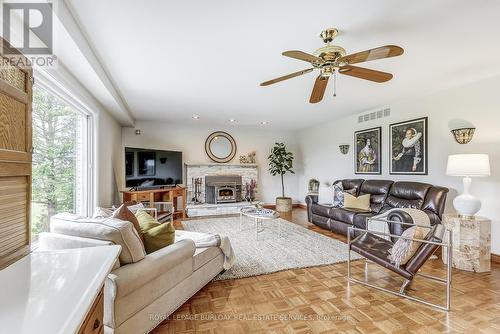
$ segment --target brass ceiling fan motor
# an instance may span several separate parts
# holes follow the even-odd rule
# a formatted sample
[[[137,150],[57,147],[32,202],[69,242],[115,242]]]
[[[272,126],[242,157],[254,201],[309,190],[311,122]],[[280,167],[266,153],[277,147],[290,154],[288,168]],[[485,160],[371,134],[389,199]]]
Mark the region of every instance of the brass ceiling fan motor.
[[[314,86],[310,99],[310,103],[316,103],[322,100],[329,78],[337,72],[341,74],[347,75],[379,83],[385,82],[393,78],[392,74],[350,65],[372,60],[400,56],[404,51],[401,47],[393,45],[388,45],[348,55],[345,49],[340,46],[330,44],[338,34],[338,30],[335,27],[321,32],[320,37],[326,45],[318,49],[311,54],[296,50],[282,52],[282,55],[296,59],[308,62],[313,66],[311,68],[296,72],[264,82],[259,85],[266,86],[311,72],[317,68],[319,71],[319,75],[316,80]]]

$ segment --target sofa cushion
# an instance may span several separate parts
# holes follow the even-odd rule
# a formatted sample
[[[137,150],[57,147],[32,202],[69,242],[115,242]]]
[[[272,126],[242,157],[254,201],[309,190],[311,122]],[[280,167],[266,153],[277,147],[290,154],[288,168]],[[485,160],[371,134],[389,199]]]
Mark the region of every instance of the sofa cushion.
[[[349,224],[353,224],[353,219],[357,212],[355,211],[349,210],[342,208],[332,208],[330,212],[330,218],[334,219],[335,220]]]
[[[322,215],[318,215],[313,213],[311,215],[311,222],[316,225],[322,228],[329,230],[331,230],[330,221],[332,220],[328,217],[326,217]]]
[[[389,195],[386,199],[384,209],[393,208],[410,208],[421,209],[423,205],[426,195],[428,191],[432,186],[429,184],[424,183],[414,182],[399,181],[394,183],[391,188]]]
[[[376,214],[372,212],[368,213],[358,213],[354,216],[353,220],[353,224],[354,226],[362,229],[366,229],[367,223],[367,219],[374,216]]]
[[[143,259],[146,255],[144,247],[136,230],[130,222],[114,218],[87,218],[68,213],[63,213],[52,216],[50,223],[50,232],[73,236],[100,240],[109,241],[122,247],[119,258],[122,265],[137,262]]]
[[[354,240],[352,242],[350,246],[353,251],[380,265],[397,273],[407,279],[412,279],[413,275],[405,270],[392,264],[389,258],[390,254],[389,251],[392,247],[393,243],[374,234],[370,233],[363,233]]]
[[[202,267],[202,266],[206,264],[213,259],[222,254],[221,248],[217,247],[207,247],[205,248],[197,248],[194,254],[193,261],[193,271],[195,271]]]
[[[345,179],[341,180],[344,192],[350,193],[351,195],[358,196],[359,192],[359,191],[364,180],[362,179]],[[334,183],[338,182],[338,180],[334,182]]]
[[[389,193],[391,187],[394,181],[386,180],[365,180],[362,184],[360,190],[359,195],[370,194],[370,203],[371,211],[375,213],[380,212]]]
[[[320,215],[320,216],[329,217],[330,211],[330,210],[334,208],[333,205],[329,204],[312,204],[312,205],[311,209],[313,214]]]

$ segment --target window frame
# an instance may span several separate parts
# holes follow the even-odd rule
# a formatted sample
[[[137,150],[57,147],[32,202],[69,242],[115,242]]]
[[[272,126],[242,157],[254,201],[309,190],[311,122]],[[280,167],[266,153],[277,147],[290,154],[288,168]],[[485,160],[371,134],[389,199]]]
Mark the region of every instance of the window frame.
[[[91,216],[95,203],[95,192],[96,186],[95,181],[96,179],[94,166],[95,162],[95,126],[96,124],[94,119],[95,113],[82,102],[74,93],[67,89],[47,73],[42,71],[35,71],[33,89],[38,87],[47,91],[63,101],[73,108],[78,112],[82,114],[83,125],[84,131],[82,131],[82,142],[83,160],[81,166],[83,172],[82,176],[82,195],[77,199],[82,201],[81,205],[81,214],[85,216]]]

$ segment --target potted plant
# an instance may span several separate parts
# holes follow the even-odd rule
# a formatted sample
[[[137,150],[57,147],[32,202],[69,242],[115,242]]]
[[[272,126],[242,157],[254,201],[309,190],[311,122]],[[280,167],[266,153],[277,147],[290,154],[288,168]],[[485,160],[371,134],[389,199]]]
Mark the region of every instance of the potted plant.
[[[275,145],[272,149],[271,153],[268,158],[269,162],[269,170],[272,176],[281,175],[282,196],[276,198],[276,210],[283,212],[290,212],[292,209],[292,198],[288,197],[285,197],[284,184],[284,175],[289,172],[294,174],[293,169],[293,153],[286,150],[285,144],[281,143],[275,143]]]

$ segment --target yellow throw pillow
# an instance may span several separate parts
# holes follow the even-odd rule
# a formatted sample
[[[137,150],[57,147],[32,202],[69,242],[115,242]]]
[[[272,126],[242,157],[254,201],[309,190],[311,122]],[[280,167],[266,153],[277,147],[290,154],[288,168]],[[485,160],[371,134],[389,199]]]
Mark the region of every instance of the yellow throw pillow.
[[[173,223],[160,223],[144,210],[138,210],[135,215],[136,216],[144,236],[146,253],[148,254],[172,244],[175,242],[175,228],[173,227]]]
[[[344,208],[346,209],[350,209],[358,211],[367,212],[371,212],[370,203],[370,194],[367,194],[356,197],[350,194],[345,192],[344,195]]]

